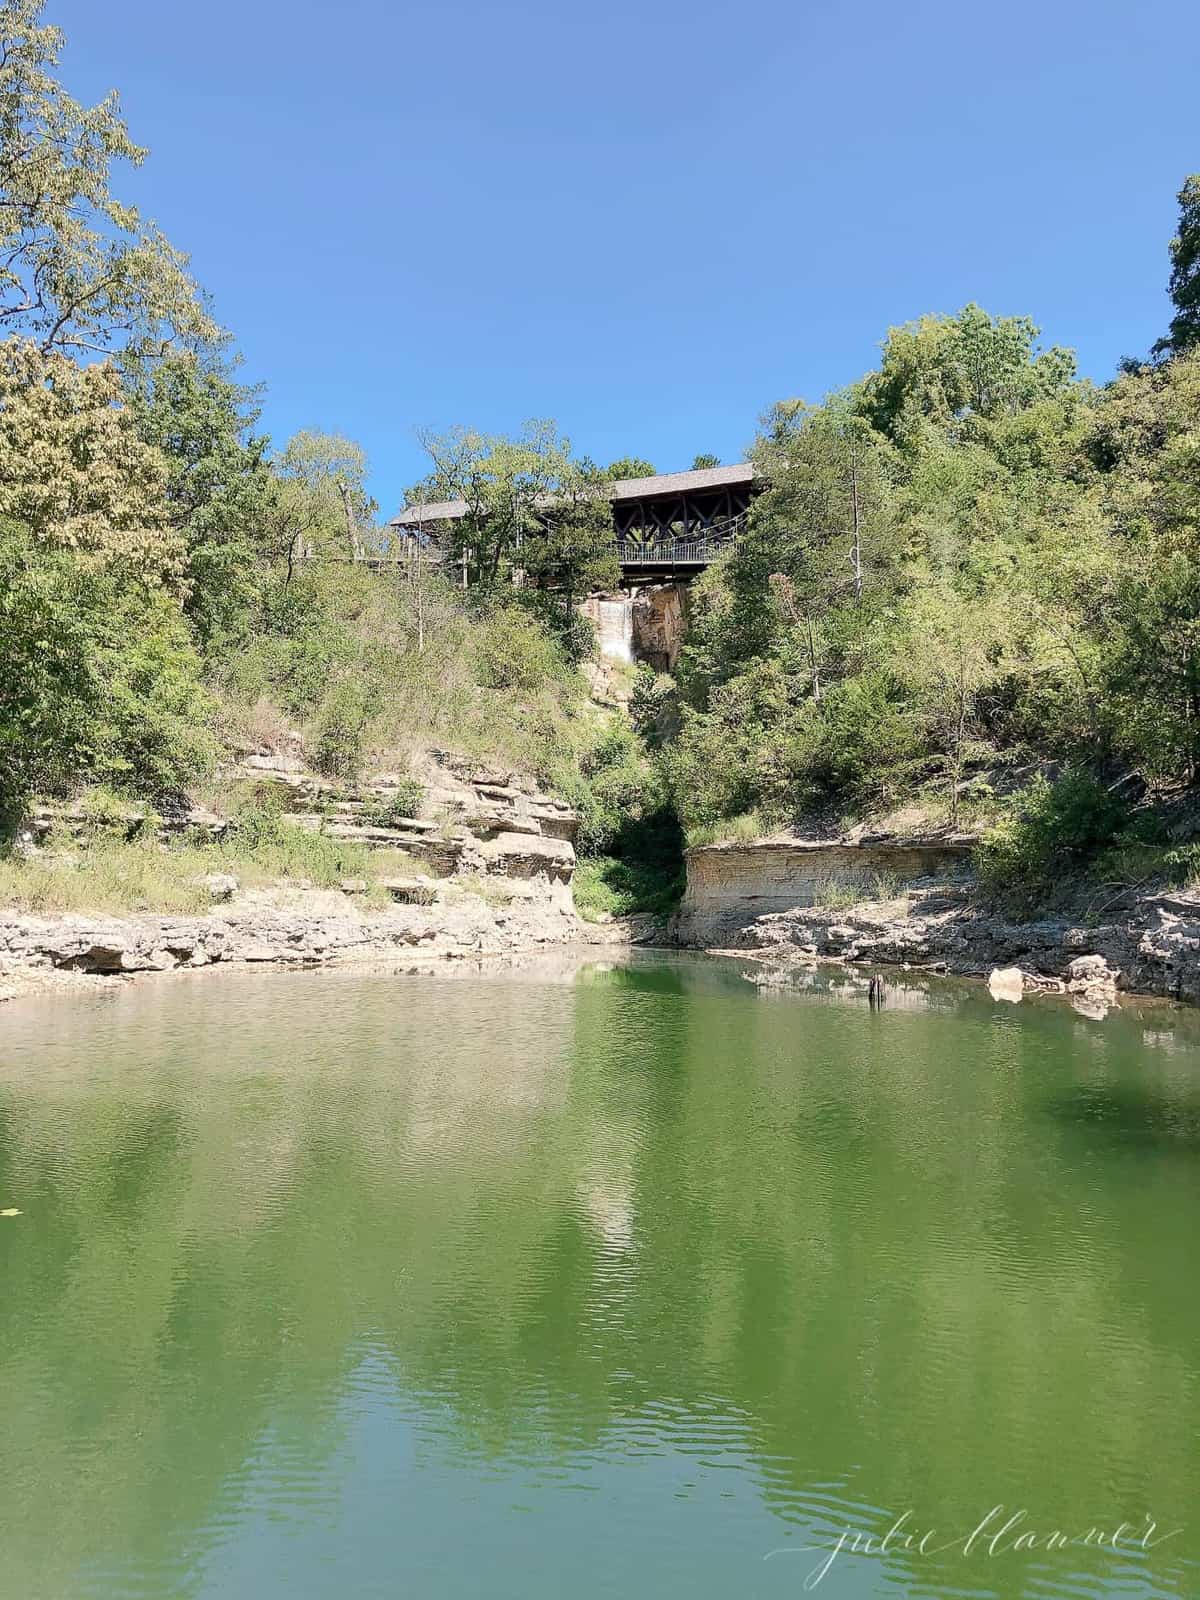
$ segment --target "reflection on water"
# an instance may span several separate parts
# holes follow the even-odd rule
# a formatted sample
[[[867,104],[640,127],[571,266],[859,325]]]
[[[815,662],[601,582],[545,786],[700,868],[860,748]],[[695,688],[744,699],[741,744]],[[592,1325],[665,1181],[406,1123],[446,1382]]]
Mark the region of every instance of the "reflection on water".
[[[885,1007],[869,1010],[858,982],[813,980],[805,992],[758,992],[730,963],[650,955],[587,965],[561,959],[485,976],[207,975],[51,1005],[30,1001],[0,1014],[0,1203],[24,1214],[0,1221],[0,1596],[521,1597],[798,1595],[845,1538],[815,1590],[837,1596],[1193,1596],[1200,1592],[1200,1307],[1191,1240],[1200,1204],[1200,1054],[1192,1021],[1159,1006],[1094,1022],[1057,1003],[1000,1007],[981,990],[891,982]],[[1114,1552],[1079,1541],[1128,1522]]]

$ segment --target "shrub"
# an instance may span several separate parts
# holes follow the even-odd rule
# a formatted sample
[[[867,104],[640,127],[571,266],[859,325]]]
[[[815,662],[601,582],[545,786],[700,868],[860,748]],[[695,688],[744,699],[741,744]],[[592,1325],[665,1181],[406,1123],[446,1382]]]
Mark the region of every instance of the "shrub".
[[[381,796],[369,811],[370,820],[377,826],[394,827],[401,821],[417,817],[425,794],[424,786],[415,778],[408,776],[400,779],[397,785],[385,795]]]
[[[318,713],[313,729],[313,765],[325,776],[347,780],[355,778],[361,770],[364,751],[364,737],[369,717],[367,687],[359,678],[347,677],[337,682],[326,697]]]
[[[1051,783],[1041,776],[1024,792],[1014,816],[987,832],[975,855],[983,884],[997,900],[1018,910],[1043,901],[1114,841],[1129,815],[1127,806],[1092,776],[1073,769]]]
[[[473,656],[476,680],[481,687],[500,690],[536,690],[552,680],[565,677],[569,669],[562,650],[537,619],[527,610],[514,607],[502,607],[480,621],[472,639]]]

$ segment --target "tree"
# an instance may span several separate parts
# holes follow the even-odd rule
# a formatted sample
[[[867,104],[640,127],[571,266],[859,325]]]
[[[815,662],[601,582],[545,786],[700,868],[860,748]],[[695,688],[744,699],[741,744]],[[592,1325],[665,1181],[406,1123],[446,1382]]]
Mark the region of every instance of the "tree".
[[[117,161],[139,166],[147,153],[130,139],[115,92],[89,109],[72,99],[53,75],[64,40],[59,29],[41,24],[42,0],[0,0],[0,330],[28,335],[42,351],[69,349],[105,354],[160,354],[173,343],[215,341],[220,332],[204,308],[183,256],[132,207],[117,200],[110,192],[110,170]]]
[[[568,621],[577,602],[593,591],[616,588],[621,573],[613,536],[611,505],[605,477],[592,471],[578,470],[562,474],[555,488],[554,504],[545,511],[542,532],[525,543],[522,557],[526,571],[542,586],[551,589],[559,597]]]
[[[36,545],[73,551],[102,563],[122,562],[137,567],[144,575],[175,584],[184,576],[184,547],[170,528],[166,498],[167,470],[163,455],[140,437],[135,413],[123,403],[119,375],[109,362],[80,367],[59,352],[45,353],[27,339],[10,339],[0,344],[0,514],[25,529]]]
[[[1169,247],[1172,267],[1169,283],[1169,293],[1176,310],[1167,335],[1153,346],[1155,356],[1180,355],[1200,345],[1200,174],[1193,174],[1186,179],[1177,196],[1180,213],[1178,230]]]
[[[289,579],[297,558],[328,557],[340,550],[344,559],[360,559],[377,506],[365,489],[367,458],[361,446],[343,436],[304,429],[292,437],[282,455],[275,461],[276,495],[274,518],[279,531],[279,546],[287,558]]]
[[[918,592],[909,603],[910,650],[906,653],[907,672],[915,688],[918,715],[926,720],[931,744],[944,774],[949,821],[956,826],[959,820],[961,782],[967,761],[991,753],[985,734],[980,697],[1003,678],[1011,609],[998,594],[987,601],[962,595],[942,577]]]
[[[850,397],[837,395],[819,409],[788,402],[774,409],[755,454],[756,465],[771,486],[751,510],[752,545],[765,556],[777,553],[776,569],[788,580],[791,607],[821,611],[848,599],[861,603],[867,582],[886,557],[890,487],[886,444],[852,408]]]
[[[602,487],[610,476],[572,458],[569,440],[560,437],[553,421],[530,422],[518,437],[490,436],[460,426],[443,435],[424,434],[421,439],[434,464],[434,472],[407,497],[410,504],[428,503],[432,499],[459,499],[465,503],[466,514],[450,524],[447,536],[448,554],[462,565],[465,579],[490,590],[517,571],[533,572],[546,582],[567,582],[573,592],[599,558],[597,534],[601,501],[606,520],[609,508]]]
[[[695,471],[709,469],[720,466],[720,460],[717,455],[709,453],[703,453],[695,456],[691,470]]]
[[[103,781],[152,797],[179,787],[210,761],[211,750],[197,660],[175,598],[158,583],[145,581],[131,566],[100,561],[63,544],[48,544],[11,519],[0,520],[0,820],[14,822],[30,792],[65,792],[82,781]]]
[[[657,476],[655,466],[644,458],[624,457],[612,462],[604,472],[607,477],[614,480],[639,479],[638,478]]]
[[[956,440],[972,435],[976,419],[996,419],[1063,390],[1075,376],[1074,356],[1059,346],[1040,353],[1037,348],[1038,328],[1028,317],[993,318],[973,303],[953,317],[929,317],[888,331],[879,371],[869,375],[859,386],[855,406],[877,431],[907,450],[919,449],[924,429],[933,428]]]
[[[259,415],[250,392],[236,383],[218,363],[179,351],[132,374],[130,403],[142,438],[160,452],[166,464],[165,492],[168,522],[186,546],[189,582],[185,608],[206,644],[218,634],[236,632],[252,601],[271,505],[271,478],[266,459],[267,439],[252,432]]]

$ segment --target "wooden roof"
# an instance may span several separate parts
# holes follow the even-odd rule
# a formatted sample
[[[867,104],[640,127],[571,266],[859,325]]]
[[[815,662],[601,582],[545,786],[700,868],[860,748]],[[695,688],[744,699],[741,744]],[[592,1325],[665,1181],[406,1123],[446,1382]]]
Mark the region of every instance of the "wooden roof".
[[[754,478],[754,467],[748,463],[637,478],[614,480],[609,489],[609,498],[616,503],[703,492],[733,486],[748,486]],[[412,526],[461,518],[468,511],[465,500],[456,499],[403,508],[390,522],[389,526]]]

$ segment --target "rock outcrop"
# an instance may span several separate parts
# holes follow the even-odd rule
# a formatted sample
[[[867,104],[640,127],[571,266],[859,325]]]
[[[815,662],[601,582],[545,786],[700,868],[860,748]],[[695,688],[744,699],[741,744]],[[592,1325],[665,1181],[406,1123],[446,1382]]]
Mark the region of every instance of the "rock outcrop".
[[[381,774],[356,786],[335,784],[305,770],[296,755],[249,752],[228,775],[254,788],[288,825],[403,854],[413,862],[379,882],[390,904],[374,905],[367,878],[345,880],[338,892],[282,883],[273,890],[242,891],[234,874],[216,871],[197,879],[213,908],[200,916],[127,915],[24,916],[0,911],[0,999],[27,987],[29,974],[117,975],[246,962],[309,965],[348,960],[387,961],[417,950],[423,959],[490,956],[570,940],[578,931],[572,896],[577,815],[521,775],[435,750],[422,761],[419,816],[403,816],[402,798],[410,805],[415,792],[410,774]],[[97,819],[83,810],[62,807],[39,813],[27,847],[35,852],[39,838],[66,833],[85,839]],[[114,822],[131,836],[143,827],[148,813],[133,807]],[[195,808],[180,807],[180,817],[164,824],[164,834],[195,826]]]
[[[875,840],[860,845],[807,841],[707,847],[688,852],[688,888],[671,932],[679,944],[749,953],[780,965],[825,961],[906,966],[991,979],[1003,999],[1050,989],[1070,994],[1083,1007],[1104,1009],[1120,990],[1200,1003],[1200,897],[1173,893],[1145,894],[1119,920],[1093,926],[1065,916],[1014,923],[979,906],[967,863],[967,840]]]
[[[515,884],[507,893],[489,899],[458,889],[442,894],[402,895],[387,907],[371,909],[331,891],[259,891],[200,916],[163,916],[146,913],[126,916],[78,915],[55,917],[0,915],[0,993],[24,972],[46,971],[110,975],[193,969],[215,964],[272,963],[299,966],[351,961],[382,962],[417,954],[425,959],[497,956],[521,949],[565,943],[574,936],[577,924],[571,911]]]
[[[739,932],[766,916],[799,908],[890,898],[914,884],[942,879],[951,888],[954,874],[967,866],[973,841],[961,836],[893,841],[867,838],[860,842],[790,839],[699,846],[687,851],[687,885],[673,931],[681,944],[711,946],[734,942]]]

